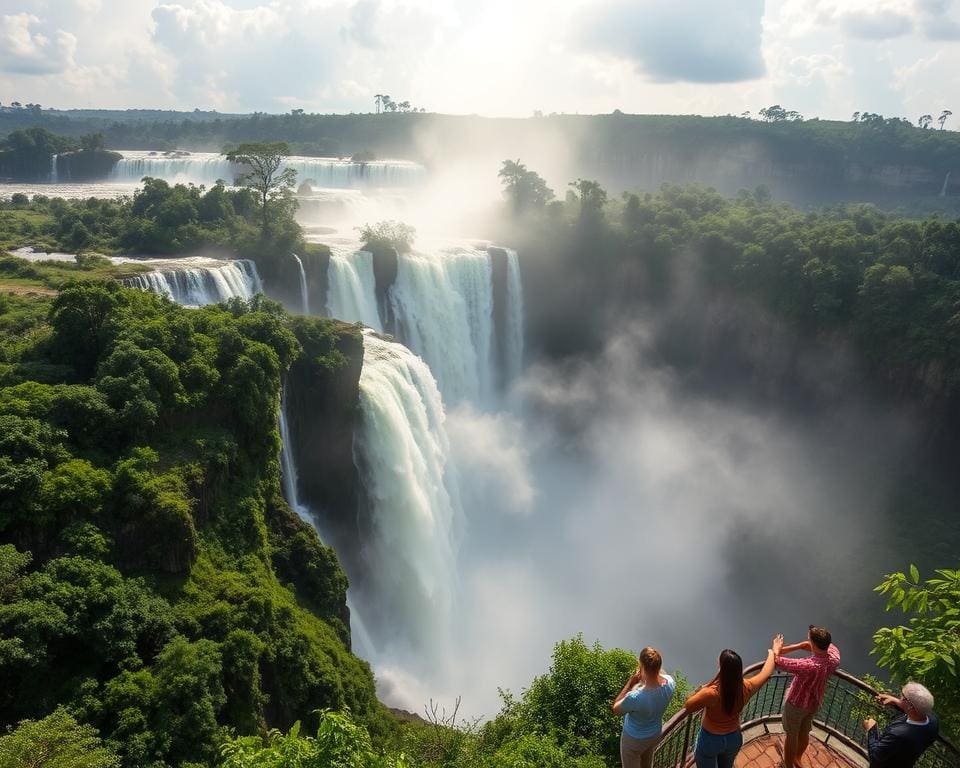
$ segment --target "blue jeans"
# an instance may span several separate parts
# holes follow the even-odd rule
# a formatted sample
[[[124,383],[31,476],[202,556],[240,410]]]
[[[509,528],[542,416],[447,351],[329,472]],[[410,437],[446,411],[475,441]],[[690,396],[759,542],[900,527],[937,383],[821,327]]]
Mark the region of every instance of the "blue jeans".
[[[742,734],[739,730],[722,735],[712,734],[701,727],[697,740],[694,756],[696,768],[733,768],[736,756],[743,744]]]

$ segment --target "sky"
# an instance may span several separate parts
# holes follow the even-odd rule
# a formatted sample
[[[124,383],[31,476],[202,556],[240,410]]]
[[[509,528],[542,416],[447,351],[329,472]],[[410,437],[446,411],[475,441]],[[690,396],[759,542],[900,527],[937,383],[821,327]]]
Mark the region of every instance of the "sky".
[[[737,114],[777,103],[811,117],[846,119],[856,110],[910,118],[960,108],[960,0],[0,0],[0,103],[31,102],[58,108],[154,108],[284,112],[294,108],[323,113],[371,111],[377,92],[434,112],[526,117],[534,112]]]

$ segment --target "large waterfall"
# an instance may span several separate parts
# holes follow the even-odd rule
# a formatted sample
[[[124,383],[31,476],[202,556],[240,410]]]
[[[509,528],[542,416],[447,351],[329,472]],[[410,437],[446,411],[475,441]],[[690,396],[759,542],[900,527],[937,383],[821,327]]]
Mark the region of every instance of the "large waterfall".
[[[287,502],[300,518],[315,527],[315,521],[307,508],[299,502],[298,479],[295,457],[293,452],[286,411],[286,398],[281,394],[279,422],[279,427],[281,438],[281,479],[283,487],[284,496]]]
[[[161,266],[156,271],[148,272],[123,280],[126,285],[162,294],[179,304],[187,306],[200,306],[224,301],[235,297],[250,298],[263,290],[255,264],[250,260],[219,261],[208,259],[177,259],[175,264]]]
[[[405,347],[367,332],[364,337],[364,357],[360,385],[362,426],[355,440],[355,451],[369,506],[371,538],[364,543],[365,574],[358,584],[368,626],[380,653],[412,652],[429,664],[430,649],[444,642],[445,633],[449,630],[457,581],[455,565],[456,531],[461,515],[455,470],[450,462],[442,398],[428,366]]]
[[[372,256],[370,252],[342,246],[331,246],[331,255],[328,270],[328,290],[327,303],[330,316],[353,322],[360,322],[367,326],[376,330],[381,330],[381,324],[378,313],[376,299]]]
[[[213,185],[220,179],[230,186],[244,171],[244,166],[229,162],[224,155],[213,153],[162,153],[138,151],[125,151],[111,173],[111,180],[119,182],[139,182],[145,175],[173,182]],[[319,158],[292,156],[285,160],[283,167],[297,170],[297,183],[312,181],[316,186],[332,188],[375,187],[402,187],[415,185],[425,175],[423,166],[409,161],[391,160],[364,162],[354,162],[332,158]]]
[[[389,289],[388,296],[398,338],[424,359],[433,373],[448,405],[466,402],[485,407],[497,402],[497,381],[513,381],[520,371],[523,352],[522,290],[516,252],[507,250],[506,321],[499,340],[495,337],[492,257],[485,246],[458,244],[419,249],[399,256],[396,281]],[[381,323],[377,312],[372,257],[366,251],[333,246],[328,275],[328,309],[332,316],[380,329]],[[494,355],[494,345],[503,344],[503,355]],[[496,369],[500,360],[504,371]]]

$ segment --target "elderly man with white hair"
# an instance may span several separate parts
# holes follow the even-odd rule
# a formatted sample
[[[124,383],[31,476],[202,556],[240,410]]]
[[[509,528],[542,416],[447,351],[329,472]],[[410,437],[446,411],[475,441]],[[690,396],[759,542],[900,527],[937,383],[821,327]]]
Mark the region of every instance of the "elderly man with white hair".
[[[864,725],[867,730],[869,761],[870,768],[912,768],[926,748],[936,740],[939,730],[939,723],[933,711],[934,699],[929,690],[919,683],[909,682],[902,687],[901,698],[882,693],[876,698],[881,705],[895,706],[904,713],[893,720],[882,732],[878,732],[876,721],[872,719],[865,720]]]

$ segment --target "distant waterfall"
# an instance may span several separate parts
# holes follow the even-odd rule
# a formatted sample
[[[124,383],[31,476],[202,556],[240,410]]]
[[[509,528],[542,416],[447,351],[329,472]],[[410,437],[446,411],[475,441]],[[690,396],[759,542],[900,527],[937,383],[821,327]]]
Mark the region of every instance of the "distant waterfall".
[[[950,181],[951,176],[951,172],[948,171],[945,176],[942,188],[940,193],[940,197],[946,197]]]
[[[448,441],[444,424],[445,416],[441,395],[427,365],[405,347],[367,332],[364,337],[364,357],[360,383],[362,425],[355,439],[355,454],[369,503],[371,538],[364,542],[364,558],[368,562],[362,582],[358,585],[373,641],[380,648],[399,645],[427,660],[435,643],[441,643],[450,624],[454,593],[457,589],[455,532],[461,515],[455,471],[448,456]]]
[[[138,182],[144,176],[160,178],[170,182],[193,183],[211,185],[222,179],[229,186],[244,172],[244,166],[229,162],[224,155],[213,153],[164,153],[136,151],[125,151],[109,177],[116,182]],[[297,184],[312,180],[317,187],[334,188],[375,187],[401,187],[414,185],[425,176],[424,166],[408,161],[390,160],[355,163],[348,160],[291,156],[285,160],[283,167],[297,170]]]
[[[338,247],[332,246],[328,271],[328,291],[327,302],[329,313],[333,317],[352,322],[359,322],[378,331],[382,329],[376,303],[372,253],[347,247]]]
[[[233,297],[250,298],[263,289],[254,262],[247,260],[225,261],[217,265],[208,260],[179,260],[177,265],[125,279],[123,284],[167,296],[178,304],[189,306],[200,306],[225,301]]]
[[[50,170],[49,179],[50,183],[58,183],[58,170],[57,168],[58,154],[54,153],[51,157],[51,166]]]
[[[299,270],[302,305],[302,311],[304,315],[309,315],[309,301],[306,275],[302,261],[298,255],[294,253],[292,255],[297,263]]]

